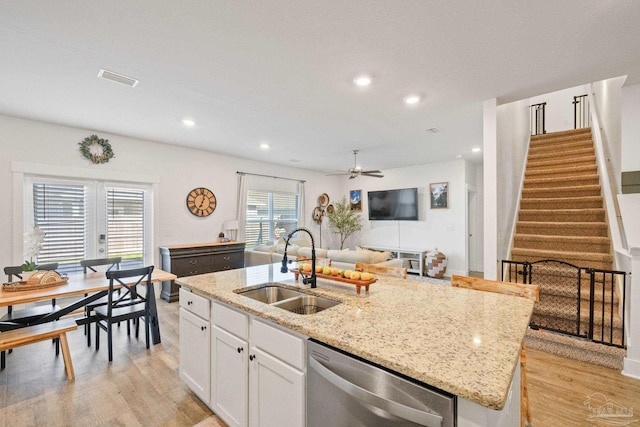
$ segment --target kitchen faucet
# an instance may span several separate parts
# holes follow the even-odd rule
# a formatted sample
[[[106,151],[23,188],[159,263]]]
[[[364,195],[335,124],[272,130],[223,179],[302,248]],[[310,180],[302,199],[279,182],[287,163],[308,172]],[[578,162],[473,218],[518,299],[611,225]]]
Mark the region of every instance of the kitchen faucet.
[[[297,228],[290,233],[289,233],[286,241],[284,251],[281,270],[282,273],[288,273],[287,260],[287,249],[289,241],[294,234],[299,231],[303,231],[310,235],[311,241],[311,264],[311,276],[307,277],[303,275],[303,284],[310,284],[310,288],[316,288],[316,275],[315,266],[316,262],[315,247],[314,239],[312,233],[308,229],[304,228]]]

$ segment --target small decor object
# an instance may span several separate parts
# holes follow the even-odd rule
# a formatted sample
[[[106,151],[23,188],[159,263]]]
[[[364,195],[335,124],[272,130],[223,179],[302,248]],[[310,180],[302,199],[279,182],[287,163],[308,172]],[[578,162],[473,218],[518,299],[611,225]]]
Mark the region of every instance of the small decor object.
[[[334,212],[327,215],[331,226],[335,234],[340,234],[340,249],[343,249],[344,241],[352,234],[361,230],[363,226],[362,221],[362,216],[350,208],[350,202],[344,197],[338,202],[334,203]]]
[[[358,211],[356,212],[362,211],[362,190],[351,190],[350,193],[350,210],[353,211]]]
[[[230,241],[229,238],[225,237],[224,233],[222,232],[220,232],[218,236],[218,242],[221,243],[225,243]]]
[[[325,193],[324,193],[318,197],[318,203],[321,207],[325,207],[328,205],[330,200],[328,195]]]
[[[12,292],[47,288],[66,284],[68,280],[68,276],[62,277],[57,271],[36,271],[29,279],[18,282],[3,284],[3,291]]]
[[[442,278],[446,272],[447,262],[447,257],[443,253],[439,252],[436,247],[435,250],[427,252],[426,257],[426,272],[427,276],[435,278]]]
[[[437,183],[430,183],[430,208],[435,209],[448,208],[448,182],[441,182]]]
[[[78,144],[80,145],[80,150],[83,156],[91,161],[95,164],[107,163],[114,155],[112,148],[108,140],[99,138],[97,135],[91,135]]]
[[[190,191],[186,199],[186,203],[187,207],[192,214],[199,217],[205,217],[211,215],[217,206],[216,197],[209,189],[203,187],[199,187]]]
[[[33,229],[28,232],[24,233],[24,247],[25,261],[21,266],[23,272],[31,272],[35,271],[36,263],[34,260],[38,255],[44,244],[45,234],[38,226],[34,225]]]
[[[327,206],[326,211],[329,214],[333,214],[334,212],[334,208],[333,204],[331,204]]]
[[[316,206],[312,212],[312,218],[317,224],[321,224],[322,222],[322,218],[324,215],[324,210],[320,207],[318,206],[317,208]]]

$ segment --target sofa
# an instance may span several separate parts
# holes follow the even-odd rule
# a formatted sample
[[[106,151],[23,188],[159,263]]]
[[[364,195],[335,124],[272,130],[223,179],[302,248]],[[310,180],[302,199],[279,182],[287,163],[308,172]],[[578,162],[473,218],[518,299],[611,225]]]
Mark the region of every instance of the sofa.
[[[354,269],[356,263],[376,264],[394,267],[403,267],[403,260],[393,258],[393,254],[389,252],[385,252],[375,251],[357,247],[356,250],[343,249],[343,250],[316,248],[316,259],[320,265],[323,260],[327,259],[331,260],[331,266],[341,269]],[[276,243],[260,245],[245,250],[245,267],[281,262],[284,255],[284,248],[285,242],[282,240]],[[303,238],[295,239],[291,238],[287,250],[287,258],[295,261],[298,257],[307,259],[311,259],[311,242]]]

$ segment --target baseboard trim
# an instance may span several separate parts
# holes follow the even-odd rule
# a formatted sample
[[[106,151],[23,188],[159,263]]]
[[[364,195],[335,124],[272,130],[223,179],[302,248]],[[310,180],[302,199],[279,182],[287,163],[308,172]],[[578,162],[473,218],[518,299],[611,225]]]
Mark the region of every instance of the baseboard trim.
[[[640,360],[637,360],[628,358],[624,358],[623,362],[624,366],[621,373],[626,376],[640,380]]]

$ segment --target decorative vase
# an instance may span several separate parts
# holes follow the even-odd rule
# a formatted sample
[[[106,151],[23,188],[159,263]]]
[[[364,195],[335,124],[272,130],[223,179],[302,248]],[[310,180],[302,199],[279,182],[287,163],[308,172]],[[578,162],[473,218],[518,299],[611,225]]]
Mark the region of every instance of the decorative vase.
[[[33,271],[24,271],[21,273],[22,279],[22,281],[26,282],[36,271],[35,270]]]
[[[426,264],[427,276],[435,278],[442,278],[446,272],[447,260],[446,256],[440,252],[439,253],[436,247],[435,251],[431,251],[426,254]]]

